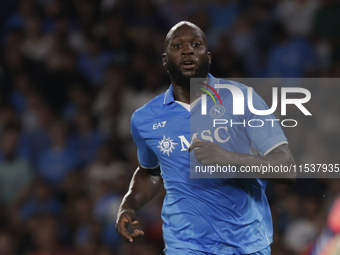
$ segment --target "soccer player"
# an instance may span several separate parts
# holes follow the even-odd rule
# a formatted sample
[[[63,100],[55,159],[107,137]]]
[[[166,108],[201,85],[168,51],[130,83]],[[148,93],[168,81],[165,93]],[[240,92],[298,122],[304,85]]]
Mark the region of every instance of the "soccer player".
[[[166,255],[197,254],[214,254],[219,255],[246,254],[269,255],[273,235],[271,213],[265,193],[266,180],[254,178],[247,179],[225,178],[190,178],[190,156],[194,156],[201,165],[262,165],[286,165],[294,163],[281,127],[276,123],[274,127],[254,131],[247,128],[230,129],[225,143],[214,143],[199,135],[190,146],[190,126],[190,78],[204,78],[215,79],[208,72],[211,61],[211,53],[207,51],[207,38],[200,28],[190,22],[182,21],[171,28],[166,37],[164,47],[163,64],[167,69],[172,83],[167,91],[153,99],[135,112],[131,120],[131,132],[137,146],[139,165],[132,178],[129,190],[122,202],[118,213],[116,227],[117,233],[130,242],[144,234],[143,230],[135,229],[132,234],[127,231],[129,224],[134,226],[138,224],[135,212],[153,198],[164,184],[167,193],[163,203],[162,213],[165,247],[164,251]],[[255,96],[256,105],[268,109],[260,96]],[[290,178],[272,179],[278,182],[293,182],[295,177],[283,176]],[[252,148],[257,150],[263,156],[255,156],[250,153]],[[247,86],[234,82],[234,84],[244,91]],[[222,100],[229,100],[226,95]],[[208,131],[213,134],[214,130]]]

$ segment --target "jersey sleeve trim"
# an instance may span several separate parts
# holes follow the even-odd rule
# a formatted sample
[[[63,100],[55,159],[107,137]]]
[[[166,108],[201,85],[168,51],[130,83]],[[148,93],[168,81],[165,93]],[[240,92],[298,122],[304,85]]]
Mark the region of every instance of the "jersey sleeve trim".
[[[145,169],[155,169],[161,165],[158,163],[157,166],[153,167],[147,167],[143,165],[139,162],[140,166],[144,168]]]
[[[159,163],[157,157],[152,150],[148,145],[145,140],[140,133],[140,131],[137,127],[136,123],[136,112],[132,115],[131,122],[131,133],[134,141],[137,147],[137,157],[140,164],[143,168],[156,168]]]
[[[276,144],[270,148],[264,153],[263,152],[263,156],[267,155],[268,154],[273,150],[278,147],[284,144],[288,144],[288,142],[286,141],[282,141]]]

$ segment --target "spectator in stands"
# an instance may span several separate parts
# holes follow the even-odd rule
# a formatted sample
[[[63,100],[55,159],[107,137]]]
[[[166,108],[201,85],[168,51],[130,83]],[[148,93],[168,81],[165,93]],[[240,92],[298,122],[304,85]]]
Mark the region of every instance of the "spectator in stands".
[[[99,150],[97,154],[96,160],[91,164],[87,170],[87,178],[88,188],[91,195],[95,199],[103,195],[101,186],[104,184],[105,187],[110,184],[113,186],[109,189],[115,189],[118,194],[122,195],[124,191],[118,187],[123,187],[125,190],[127,180],[126,177],[126,165],[115,155],[112,144],[106,142]],[[106,192],[104,190],[104,195]]]
[[[1,231],[0,234],[0,255],[13,255],[17,254],[17,250],[15,240],[13,237],[13,235],[8,231]]]
[[[50,131],[50,135],[51,145],[48,149],[39,156],[38,161],[38,170],[37,174],[46,181],[51,184],[55,186],[59,186],[65,177],[72,172],[76,170],[79,165],[77,158],[77,152],[70,145],[68,137],[68,129],[66,124],[62,121],[56,121],[52,126]]]
[[[26,222],[34,216],[41,215],[54,215],[59,216],[62,212],[62,206],[60,202],[55,198],[54,194],[54,190],[49,186],[41,179],[37,179],[32,184],[26,195],[26,197],[18,206],[18,210],[19,216],[21,221]]]
[[[86,41],[86,51],[79,56],[78,67],[80,71],[91,83],[95,87],[100,86],[102,81],[104,77],[104,73],[109,64],[113,62],[114,57],[111,51],[102,48],[99,42],[93,37],[88,37]]]
[[[30,185],[34,176],[29,163],[28,158],[23,155],[22,156],[23,152],[20,153],[19,143],[20,139],[20,128],[16,125],[11,125],[6,127],[1,136],[0,151],[0,157],[2,157],[2,161],[0,163],[0,199],[1,203],[7,205],[12,203],[16,201],[24,190]]]
[[[76,255],[73,249],[66,246],[62,245],[58,237],[58,227],[59,227],[57,219],[54,217],[49,215],[45,215],[39,219],[39,222],[37,226],[32,238],[35,244],[35,248],[33,252],[28,254],[33,255],[55,254],[72,255]]]
[[[310,41],[306,39],[302,38],[291,38],[287,33],[285,29],[282,24],[278,23],[274,29],[276,41],[269,53],[268,58],[266,70],[266,77],[279,77],[283,78],[296,77],[302,77],[310,75],[316,70],[317,66],[317,61],[315,52],[313,47]]]
[[[83,110],[79,110],[75,116],[73,121],[74,129],[73,133],[70,136],[70,143],[76,153],[77,157],[77,161],[79,165],[79,167],[83,167],[87,165],[92,162],[95,158],[97,152],[104,140],[103,136],[98,129],[95,128],[94,118],[89,111]]]

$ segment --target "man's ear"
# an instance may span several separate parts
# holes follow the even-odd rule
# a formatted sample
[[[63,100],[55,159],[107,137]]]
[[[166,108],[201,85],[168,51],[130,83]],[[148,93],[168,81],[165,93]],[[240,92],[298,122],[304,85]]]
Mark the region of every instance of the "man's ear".
[[[167,62],[166,57],[166,53],[163,53],[162,56],[162,60],[163,66],[166,66]]]
[[[210,64],[211,64],[212,56],[211,52],[207,52],[209,63]]]

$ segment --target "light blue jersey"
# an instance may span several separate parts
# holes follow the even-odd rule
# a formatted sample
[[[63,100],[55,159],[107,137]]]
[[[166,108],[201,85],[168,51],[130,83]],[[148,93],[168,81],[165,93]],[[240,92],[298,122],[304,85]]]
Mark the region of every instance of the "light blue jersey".
[[[138,148],[138,158],[141,165],[145,168],[154,168],[160,165],[161,173],[167,193],[164,200],[162,212],[164,241],[167,247],[200,251],[210,254],[226,255],[235,254],[250,254],[265,249],[272,241],[273,236],[271,213],[265,193],[266,182],[259,179],[210,179],[190,178],[190,155],[187,151],[194,133],[200,140],[209,140],[202,133],[206,129],[212,129],[204,134],[214,134],[214,129],[207,120],[190,131],[190,119],[192,114],[200,109],[199,103],[190,111],[182,104],[174,100],[172,85],[164,94],[158,96],[136,111],[133,115],[131,121],[131,131],[135,142]],[[220,129],[218,135],[223,143],[217,143],[227,150],[249,154],[256,149],[260,154],[264,155],[287,141],[279,124],[275,123],[273,128],[269,125],[256,130],[239,124],[233,128]],[[254,116],[246,108],[244,116],[235,117],[232,113],[232,102],[230,93],[219,93],[226,110],[225,116],[232,118],[236,121],[242,118],[268,119],[268,116]],[[254,108],[259,109],[269,109],[258,95],[254,93]],[[238,83],[232,82],[246,94],[246,86]],[[210,86],[214,86],[214,78],[210,76]],[[274,120],[274,116],[269,116]]]

